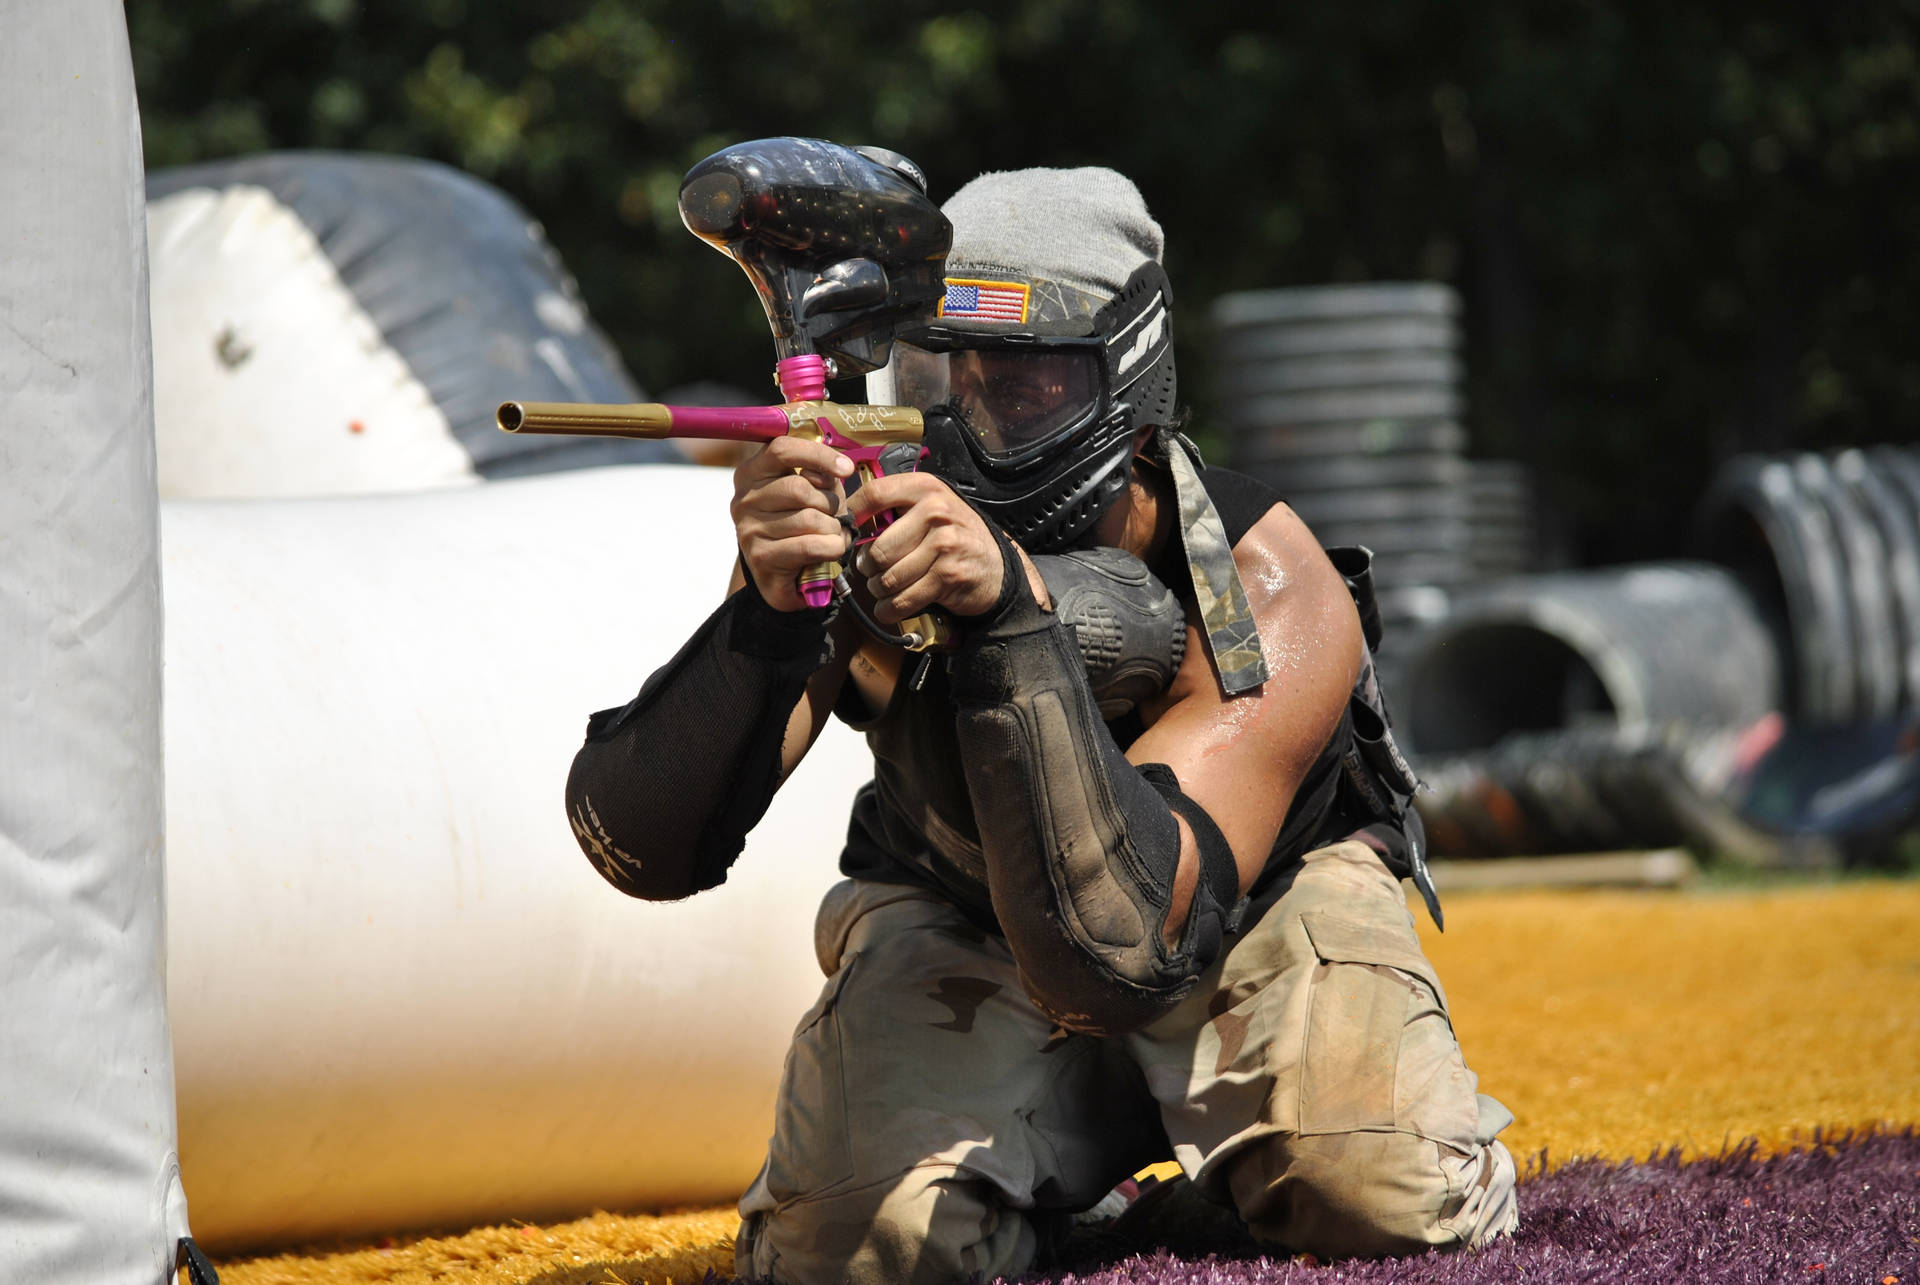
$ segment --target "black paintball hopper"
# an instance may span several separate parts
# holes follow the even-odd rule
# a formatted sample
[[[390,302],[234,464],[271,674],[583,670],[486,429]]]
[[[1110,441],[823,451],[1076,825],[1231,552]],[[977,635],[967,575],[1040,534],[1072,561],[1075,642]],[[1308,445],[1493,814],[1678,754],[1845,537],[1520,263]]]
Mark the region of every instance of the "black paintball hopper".
[[[685,175],[678,204],[687,228],[734,260],[747,273],[761,299],[781,358],[816,353],[830,360],[832,378],[862,375],[885,365],[896,332],[932,321],[944,292],[945,260],[951,244],[951,224],[927,195],[924,175],[910,160],[883,149],[847,147],[815,139],[784,137],[735,144],[701,161]]]

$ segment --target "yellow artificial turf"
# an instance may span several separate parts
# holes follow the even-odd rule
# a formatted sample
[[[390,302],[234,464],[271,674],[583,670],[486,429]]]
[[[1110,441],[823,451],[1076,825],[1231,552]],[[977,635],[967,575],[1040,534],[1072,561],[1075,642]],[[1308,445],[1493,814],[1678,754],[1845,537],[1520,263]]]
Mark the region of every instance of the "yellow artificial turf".
[[[1878,881],[1760,892],[1661,892],[1513,893],[1451,899],[1445,935],[1424,926],[1423,941],[1450,993],[1457,1033],[1485,1091],[1505,1101],[1517,1116],[1506,1137],[1518,1159],[1545,1151],[1550,1165],[1579,1155],[1634,1159],[1673,1145],[1696,1157],[1752,1135],[1769,1151],[1809,1141],[1814,1130],[1920,1123],[1920,884]]]
[[[370,1245],[334,1251],[294,1252],[230,1263],[215,1262],[223,1285],[590,1285],[663,1285],[702,1281],[710,1268],[730,1280],[733,1261],[732,1238],[738,1220],[731,1208],[623,1216],[604,1213],[558,1225],[517,1224],[482,1228],[458,1235],[386,1239]]]
[[[1422,919],[1424,941],[1449,992],[1459,1037],[1486,1090],[1508,1103],[1518,1118],[1505,1137],[1518,1158],[1555,1164],[1577,1156],[1639,1158],[1674,1145],[1699,1156],[1751,1135],[1772,1150],[1810,1142],[1815,1130],[1920,1124],[1920,883],[1874,881],[1762,891],[1489,893],[1448,898],[1449,931],[1442,936]],[[725,1276],[731,1263],[732,1211],[723,1209],[653,1216],[604,1214],[552,1227],[508,1226],[338,1251],[284,1255],[218,1264],[226,1285],[614,1285],[700,1281],[711,1266]]]

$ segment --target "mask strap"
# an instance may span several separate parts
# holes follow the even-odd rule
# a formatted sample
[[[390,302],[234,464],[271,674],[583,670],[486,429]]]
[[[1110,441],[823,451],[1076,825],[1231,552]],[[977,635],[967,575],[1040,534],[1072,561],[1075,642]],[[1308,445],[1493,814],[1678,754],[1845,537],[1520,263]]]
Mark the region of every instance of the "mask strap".
[[[1179,529],[1213,667],[1224,691],[1229,697],[1258,687],[1270,678],[1256,623],[1219,514],[1199,478],[1199,451],[1185,435],[1163,427],[1157,431],[1172,479],[1179,513]]]

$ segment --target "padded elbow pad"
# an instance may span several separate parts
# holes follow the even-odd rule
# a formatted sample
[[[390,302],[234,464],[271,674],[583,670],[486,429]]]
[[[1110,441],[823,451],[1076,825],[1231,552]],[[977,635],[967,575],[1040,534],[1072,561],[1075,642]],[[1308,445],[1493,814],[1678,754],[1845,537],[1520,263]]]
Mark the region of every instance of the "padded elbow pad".
[[[1179,790],[1170,770],[1159,764],[1140,770],[1126,760],[1102,722],[1068,631],[1027,599],[971,635],[954,668],[959,740],[982,840],[993,907],[1034,1002],[1064,1027],[1093,1034],[1120,1034],[1143,1026],[1178,1002],[1218,954],[1238,895],[1238,868],[1212,820]],[[1182,840],[1174,807],[1187,815],[1201,849],[1201,879],[1176,949],[1168,950],[1163,937]]]
[[[1073,631],[1092,693],[1103,719],[1112,720],[1166,689],[1186,653],[1186,619],[1180,603],[1138,558],[1118,548],[1104,546],[1032,558],[1053,601],[1055,615]]]

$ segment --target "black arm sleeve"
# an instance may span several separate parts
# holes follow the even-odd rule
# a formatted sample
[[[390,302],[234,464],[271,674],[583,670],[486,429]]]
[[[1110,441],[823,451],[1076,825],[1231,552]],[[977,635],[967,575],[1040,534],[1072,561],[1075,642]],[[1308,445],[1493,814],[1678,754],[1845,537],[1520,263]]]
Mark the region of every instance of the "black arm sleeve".
[[[1137,768],[1126,759],[1099,716],[1075,642],[1061,622],[1035,604],[1017,560],[1009,558],[1007,574],[1019,580],[990,619],[970,624],[953,667],[959,743],[982,840],[992,904],[1033,1001],[1070,1029],[1099,1034],[1120,1034],[1149,1022],[1181,999],[1219,952],[1238,893],[1238,868],[1216,825],[1184,794],[1164,764]],[[1200,849],[1202,874],[1175,950],[1167,950],[1163,936],[1180,849],[1175,809],[1188,817]]]
[[[655,672],[627,706],[596,713],[589,719],[585,743],[575,757],[566,787],[567,814],[580,845],[604,877],[624,893],[651,900],[680,899],[720,883],[780,784],[782,737],[809,678],[829,656],[828,610],[776,611],[762,599],[750,580],[723,603],[667,665]]]

